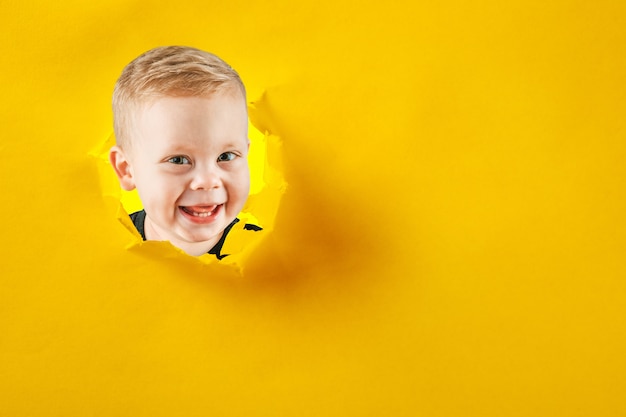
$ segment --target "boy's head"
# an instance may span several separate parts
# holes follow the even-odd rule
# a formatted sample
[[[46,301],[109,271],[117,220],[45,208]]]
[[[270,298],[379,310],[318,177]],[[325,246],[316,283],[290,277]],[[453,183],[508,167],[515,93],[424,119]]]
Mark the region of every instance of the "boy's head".
[[[249,187],[247,121],[245,90],[240,78],[230,66],[214,55],[189,47],[162,47],[148,51],[131,62],[123,71],[115,87],[113,99],[114,122],[117,145],[111,149],[110,160],[123,188],[127,190],[137,189],[146,213],[144,230],[147,240],[167,240],[192,255],[199,255],[211,249],[220,238],[224,230],[238,215],[248,196]]]

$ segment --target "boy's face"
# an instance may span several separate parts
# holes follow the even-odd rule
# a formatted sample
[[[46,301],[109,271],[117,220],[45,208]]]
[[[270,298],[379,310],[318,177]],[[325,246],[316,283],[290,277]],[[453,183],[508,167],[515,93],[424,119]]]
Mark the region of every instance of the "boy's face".
[[[122,151],[128,163],[128,173],[127,184],[122,178],[122,185],[127,189],[136,187],[146,212],[145,231],[148,240],[168,240],[176,246],[193,255],[205,253],[217,243],[223,231],[239,214],[248,196],[249,188],[247,117],[245,101],[239,93],[225,93],[204,97],[168,97],[160,98],[145,107],[136,115],[130,149]]]

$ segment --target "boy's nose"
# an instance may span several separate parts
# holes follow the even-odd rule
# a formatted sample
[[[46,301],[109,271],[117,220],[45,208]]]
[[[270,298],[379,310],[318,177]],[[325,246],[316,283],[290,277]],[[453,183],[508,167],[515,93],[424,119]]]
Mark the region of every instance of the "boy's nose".
[[[206,167],[202,169],[200,168],[196,169],[190,185],[191,190],[206,190],[220,188],[221,184],[221,179],[218,172],[215,168]]]

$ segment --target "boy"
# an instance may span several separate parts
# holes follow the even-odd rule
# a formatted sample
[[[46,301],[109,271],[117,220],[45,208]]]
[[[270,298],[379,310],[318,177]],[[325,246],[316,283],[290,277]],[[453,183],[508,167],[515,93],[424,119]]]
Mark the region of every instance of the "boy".
[[[145,210],[131,214],[131,218],[144,240],[166,240],[191,255],[198,256],[208,252],[221,259],[220,249],[228,232],[234,223],[248,196],[249,184],[246,92],[240,77],[230,66],[216,56],[194,48],[173,46],[155,48],[138,57],[125,67],[116,84],[113,96],[114,128],[117,144],[110,151],[110,161],[124,190],[130,191],[136,188]]]

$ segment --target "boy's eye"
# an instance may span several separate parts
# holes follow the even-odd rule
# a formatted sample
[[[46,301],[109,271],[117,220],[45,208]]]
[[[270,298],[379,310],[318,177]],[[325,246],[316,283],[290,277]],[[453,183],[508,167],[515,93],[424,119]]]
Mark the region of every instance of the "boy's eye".
[[[189,159],[183,156],[174,156],[167,161],[174,164],[178,164],[180,165],[185,164],[189,164],[190,163]]]
[[[221,154],[220,154],[218,158],[218,162],[229,161],[235,159],[236,155],[232,152],[225,152]]]

